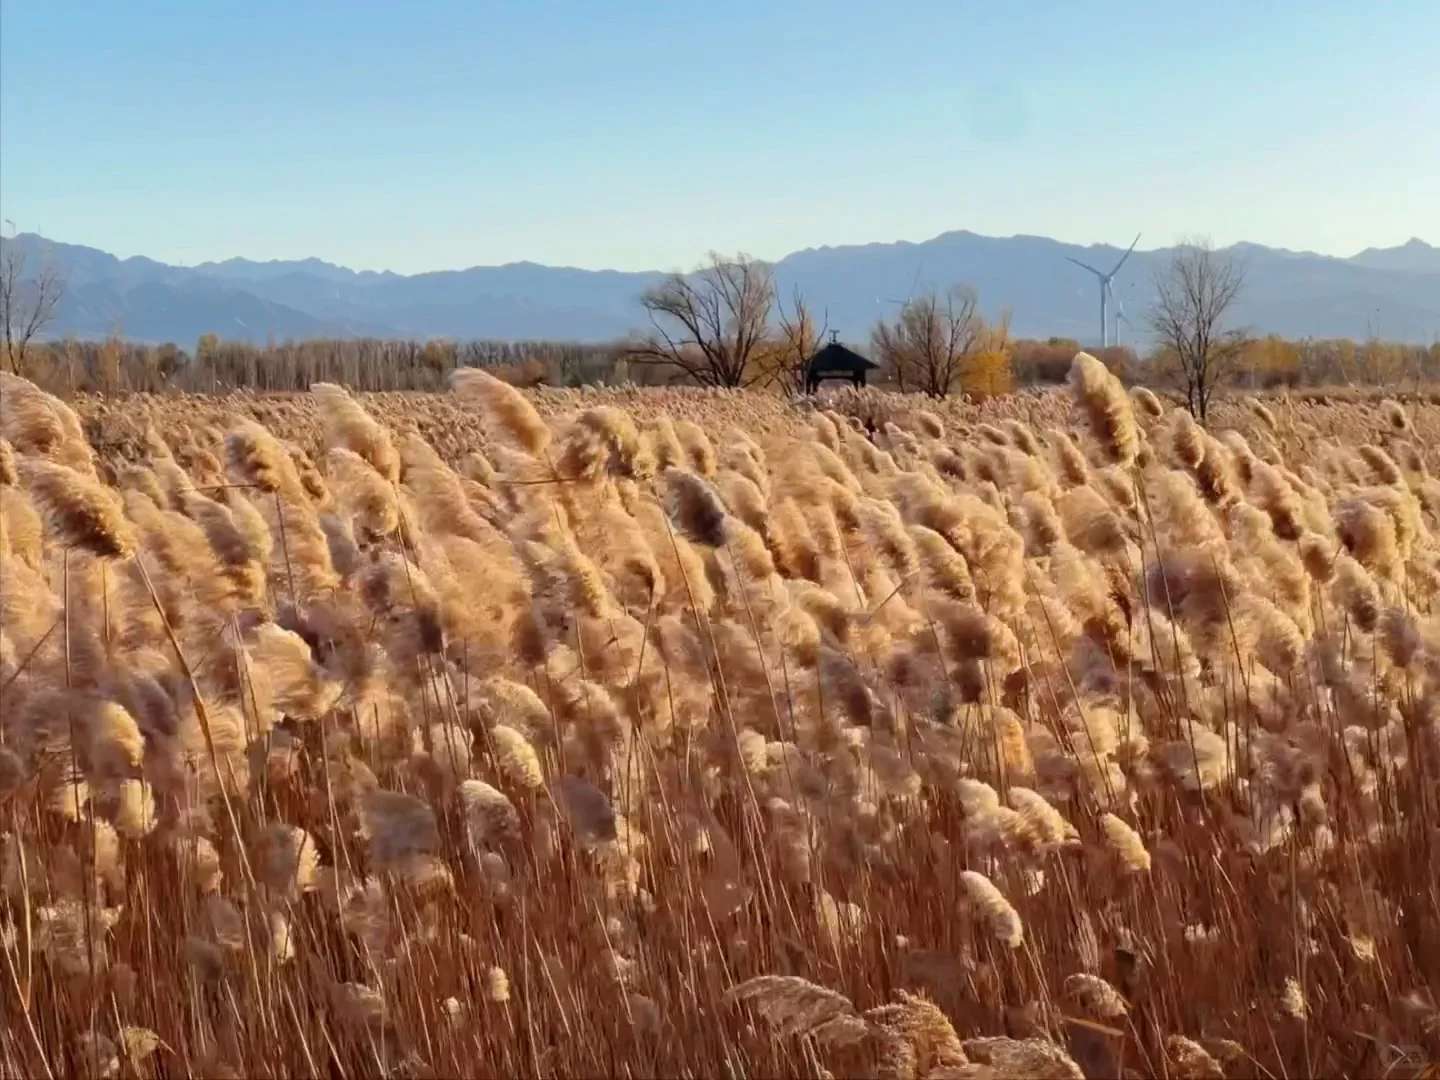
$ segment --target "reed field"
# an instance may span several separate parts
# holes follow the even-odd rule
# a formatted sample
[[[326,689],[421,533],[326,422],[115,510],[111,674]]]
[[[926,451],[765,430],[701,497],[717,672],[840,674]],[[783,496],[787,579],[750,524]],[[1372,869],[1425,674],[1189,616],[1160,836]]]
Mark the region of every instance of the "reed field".
[[[20,378],[0,378],[0,1077],[805,1077],[962,1078],[1423,1076],[1440,1042],[1440,407],[1418,399],[1227,398],[1206,426],[1079,354],[1068,387],[971,403],[848,390],[813,401],[745,392],[617,389],[521,391],[471,368],[444,394],[355,394],[326,383],[300,395],[52,397]]]

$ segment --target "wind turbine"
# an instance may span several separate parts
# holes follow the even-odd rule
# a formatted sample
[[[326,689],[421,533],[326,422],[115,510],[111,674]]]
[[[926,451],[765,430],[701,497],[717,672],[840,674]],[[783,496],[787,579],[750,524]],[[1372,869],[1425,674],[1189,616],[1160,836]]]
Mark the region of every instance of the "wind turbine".
[[[1114,296],[1116,308],[1114,330],[1115,345],[1120,345],[1120,323],[1123,322],[1128,328],[1133,330],[1133,325],[1126,314],[1123,307],[1123,303],[1119,296]]]
[[[1138,232],[1136,238],[1108,274],[1066,255],[1067,260],[1094,274],[1100,283],[1100,306],[1101,344],[1102,348],[1109,345],[1109,322],[1108,318],[1109,302],[1113,296],[1112,281],[1115,276],[1133,251],[1140,237]]]

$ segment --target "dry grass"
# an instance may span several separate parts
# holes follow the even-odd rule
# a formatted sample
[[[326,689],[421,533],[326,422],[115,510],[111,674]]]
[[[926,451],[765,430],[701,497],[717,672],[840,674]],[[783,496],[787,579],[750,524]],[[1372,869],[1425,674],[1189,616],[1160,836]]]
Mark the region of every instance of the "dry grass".
[[[1382,401],[1223,403],[1207,432],[1146,397],[1132,398],[1081,361],[1074,389],[967,405],[847,392],[822,409],[724,392],[509,392],[470,375],[461,394],[89,399],[70,409],[7,379],[0,439],[0,1076],[880,1076],[901,1078],[1380,1075],[1402,1045],[1439,1055],[1440,615],[1440,408]]]

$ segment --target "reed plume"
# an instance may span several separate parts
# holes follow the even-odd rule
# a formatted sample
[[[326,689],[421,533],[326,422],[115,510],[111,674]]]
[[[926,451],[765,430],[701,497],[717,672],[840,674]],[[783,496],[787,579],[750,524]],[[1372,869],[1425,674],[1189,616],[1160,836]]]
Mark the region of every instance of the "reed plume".
[[[498,438],[507,438],[526,453],[537,456],[542,455],[553,437],[550,428],[519,391],[486,372],[471,368],[456,369],[453,379],[456,392],[462,399],[478,405],[488,429]]]
[[[122,558],[133,554],[137,546],[135,531],[124,515],[120,500],[97,481],[63,465],[36,458],[21,459],[17,469],[31,498],[44,516],[49,533],[62,546],[83,549],[103,558]]]
[[[1082,351],[1075,356],[1070,373],[1070,382],[1078,404],[1085,413],[1094,437],[1110,460],[1122,465],[1134,463],[1140,445],[1131,402],[1119,380],[1098,359]]]

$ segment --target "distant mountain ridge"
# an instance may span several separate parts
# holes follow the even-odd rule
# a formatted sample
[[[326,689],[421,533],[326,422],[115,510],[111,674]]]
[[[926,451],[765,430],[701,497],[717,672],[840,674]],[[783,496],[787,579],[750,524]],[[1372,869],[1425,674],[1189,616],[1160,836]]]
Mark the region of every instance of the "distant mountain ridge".
[[[1407,243],[1391,249],[1368,248],[1347,260],[1358,265],[1380,269],[1404,270],[1422,272],[1434,272],[1440,269],[1440,250],[1416,238],[1411,238]]]
[[[529,262],[403,275],[387,271],[355,271],[317,259],[259,262],[238,257],[185,268],[23,234],[0,242],[22,246],[32,267],[44,256],[57,261],[69,283],[51,334],[97,337],[118,326],[127,337],[151,342],[172,341],[188,348],[203,334],[256,341],[331,336],[427,337],[598,341],[619,338],[646,325],[638,297],[664,274],[551,267]],[[986,311],[1010,310],[1014,335],[1098,340],[1098,291],[1094,278],[1065,260],[1069,257],[1108,269],[1123,250],[1109,245],[1078,246],[1038,236],[989,237],[956,230],[925,241],[808,248],[774,263],[778,294],[787,297],[796,287],[846,340],[864,341],[877,317],[888,316],[913,292],[963,283],[977,288]],[[1288,337],[1378,337],[1426,344],[1440,338],[1440,249],[1417,238],[1395,248],[1367,248],[1349,259],[1241,243],[1233,249],[1246,265],[1246,285],[1234,320],[1254,333],[1278,333]],[[1115,280],[1115,291],[1129,324],[1121,323],[1121,341],[1144,344],[1144,313],[1153,294],[1152,278],[1173,250],[1136,251]]]
[[[211,276],[241,281],[272,279],[296,274],[309,275],[331,281],[344,282],[386,280],[399,276],[390,271],[356,271],[313,257],[302,260],[272,260],[259,262],[239,257],[234,257],[222,261],[201,263],[192,269]]]

